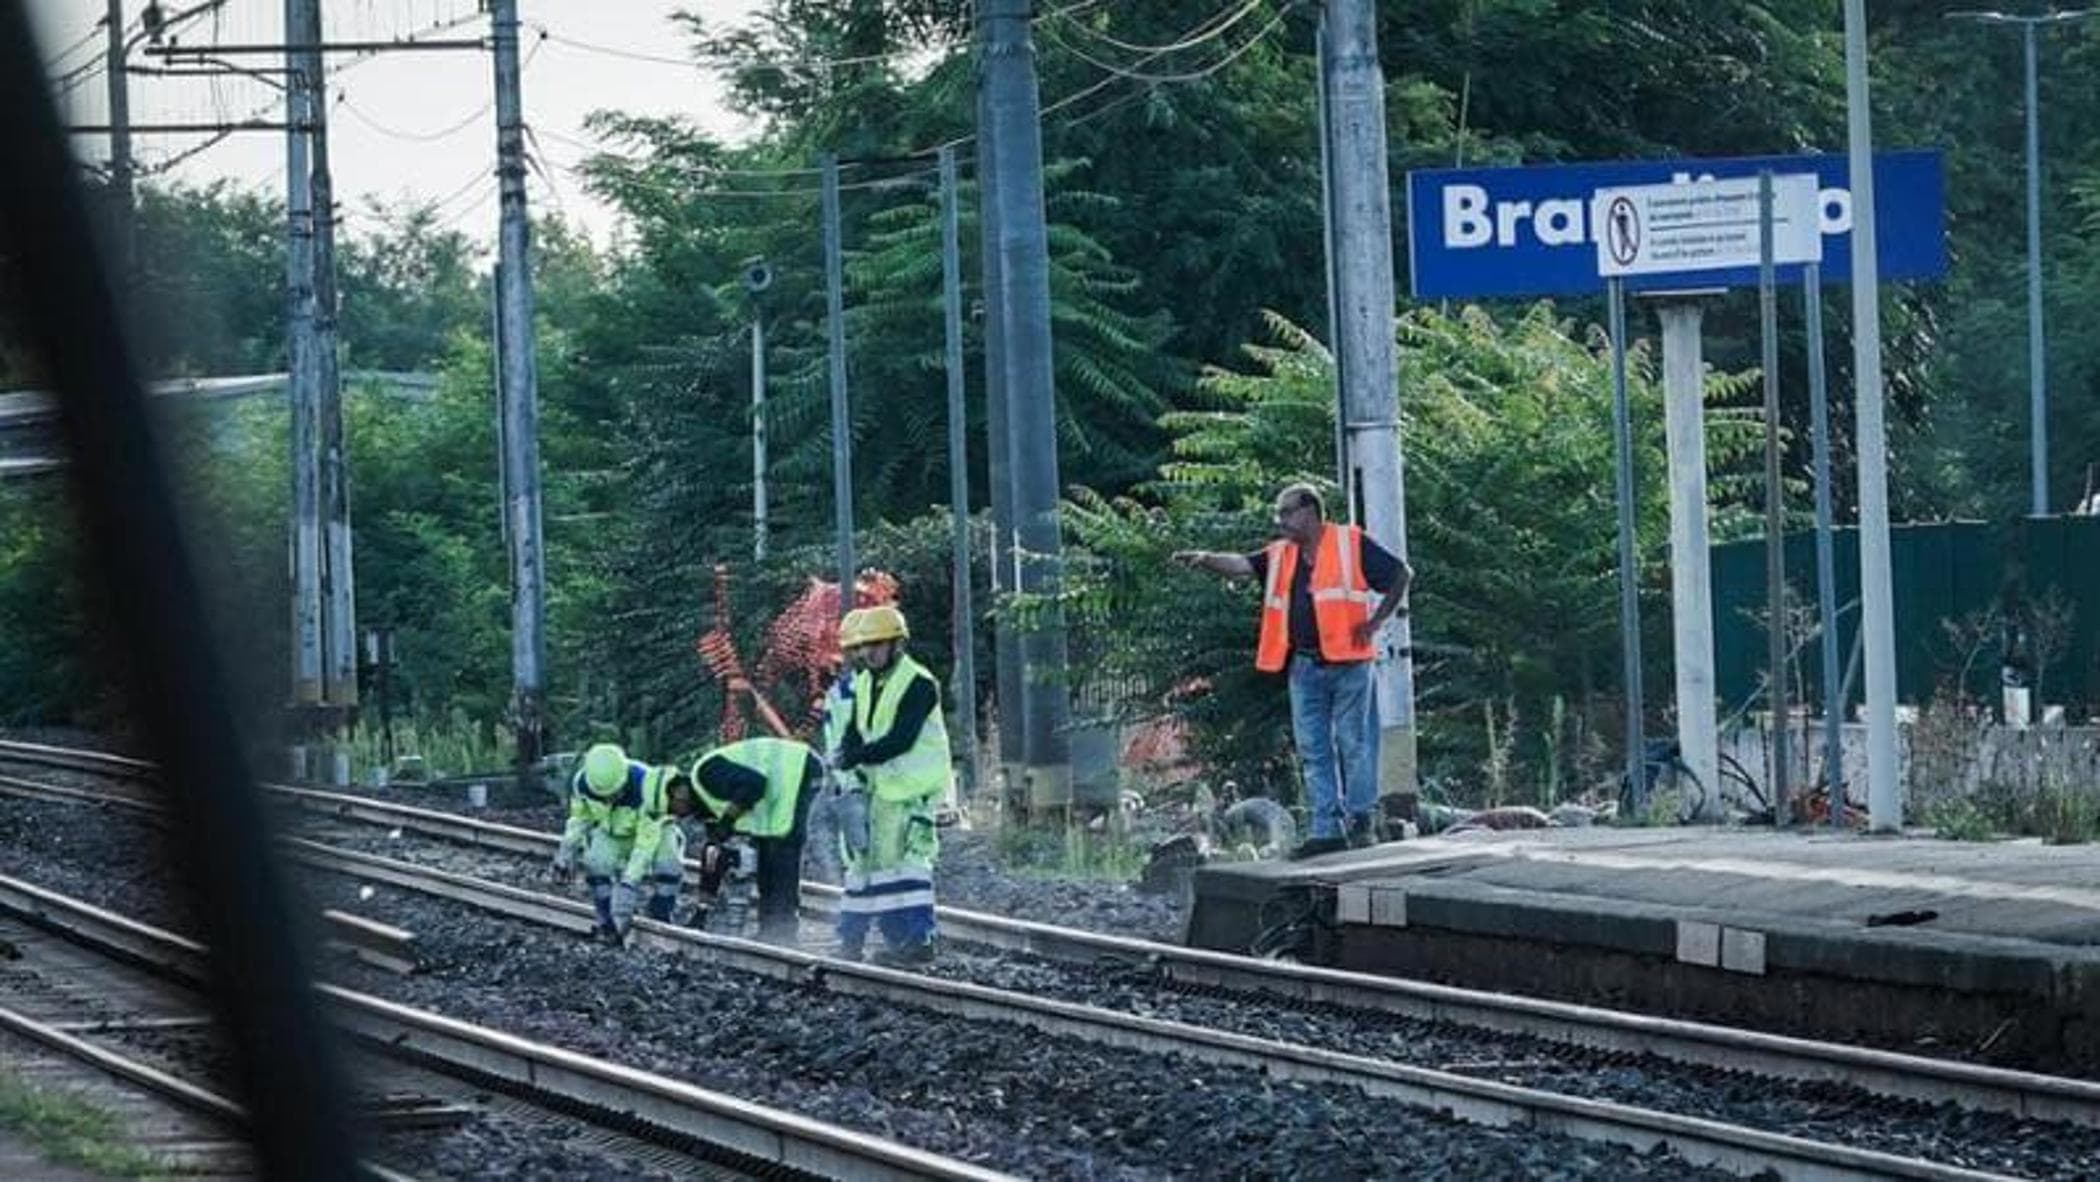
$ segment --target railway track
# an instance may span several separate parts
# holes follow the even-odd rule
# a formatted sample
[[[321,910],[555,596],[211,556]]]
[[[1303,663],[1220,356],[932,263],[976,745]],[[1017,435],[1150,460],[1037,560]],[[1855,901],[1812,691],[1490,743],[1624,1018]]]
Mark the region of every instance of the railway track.
[[[480,1086],[497,1088],[550,1111],[576,1114],[646,1140],[761,1170],[816,1177],[993,1181],[1005,1175],[867,1134],[813,1120],[460,1020],[332,985],[318,985],[332,1019],[360,1048]],[[204,986],[208,951],[194,942],[22,880],[0,875],[0,914],[118,961],[194,987]],[[205,1089],[140,1064],[124,1069],[77,1034],[0,1009],[0,1028],[87,1056],[223,1123],[238,1125],[244,1118],[238,1105]]]
[[[1060,961],[1092,963],[1108,960],[1141,966],[1163,982],[1195,990],[1226,991],[1452,1024],[1688,1064],[1805,1082],[1845,1084],[1881,1096],[2100,1127],[2100,1083],[1547,1000],[1227,954],[942,906],[938,915],[944,933],[959,940]],[[315,815],[429,836],[481,849],[545,858],[559,841],[555,835],[453,813],[353,795],[280,785],[265,785],[273,796]],[[152,776],[151,764],[122,757],[0,741],[0,758],[34,761],[71,770],[140,779]],[[826,915],[835,911],[838,888],[814,882],[803,885],[805,908]],[[60,788],[57,796],[93,802],[107,796]]]
[[[1690,1160],[1739,1172],[1775,1169],[1785,1176],[1984,1177],[1990,1174],[1916,1157],[1838,1145],[1410,1065],[981,986],[843,963],[811,954],[644,923],[637,925],[641,942],[851,997],[881,1000],[965,1018],[1027,1024],[1046,1033],[1260,1070],[1272,1078],[1339,1084],[1493,1125],[1517,1125],[1646,1148],[1665,1144]],[[1754,1053],[1797,1078],[1852,1084],[1873,1078],[1884,1093],[2096,1124],[2092,1084],[1679,1023],[1236,958],[992,917],[944,912],[942,921],[951,935],[1050,956],[1100,958],[1145,965],[1171,987],[1280,997],[1300,1004],[1342,1006],[1474,1021],[1486,1026],[1705,1063],[1720,1055]],[[293,857],[315,869],[449,900],[511,919],[580,933],[590,926],[589,908],[570,900],[387,858],[294,840]],[[282,797],[337,819],[422,833],[507,854],[543,857],[553,837],[469,818],[330,793],[277,788]],[[68,766],[115,775],[91,757]],[[8,745],[0,744],[0,757],[18,758]]]

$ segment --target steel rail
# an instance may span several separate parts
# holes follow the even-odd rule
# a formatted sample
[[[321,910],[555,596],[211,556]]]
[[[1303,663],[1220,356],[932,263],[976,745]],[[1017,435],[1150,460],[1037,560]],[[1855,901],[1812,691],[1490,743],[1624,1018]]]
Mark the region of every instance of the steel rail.
[[[1699,1065],[1797,1080],[1841,1083],[1880,1095],[2100,1128],[2100,1082],[2003,1068],[1549,1000],[1237,955],[1069,928],[943,906],[936,911],[943,930],[962,940],[1053,959],[1091,961],[1106,957],[1144,965],[1163,979],[1193,988],[1271,995],[1297,1002],[1367,1010]],[[441,811],[312,789],[266,784],[271,793],[308,809],[341,819],[403,828],[469,845],[523,854],[548,854],[559,841],[555,835]],[[0,741],[0,758],[17,758],[16,751],[50,752],[67,767],[150,776],[152,765],[120,757]],[[835,912],[839,889],[827,884],[803,883],[804,909]],[[96,798],[80,790],[58,789],[70,797]],[[0,793],[11,780],[0,776]]]
[[[1644,1152],[1664,1145],[1690,1162],[1748,1175],[1774,1169],[1787,1178],[1889,1178],[1977,1180],[2001,1175],[1652,1110],[1136,1015],[827,957],[805,951],[636,919],[629,940],[668,951],[705,955],[713,963],[839,993],[971,1020],[1009,1022],[1057,1036],[1262,1072],[1273,1078],[1351,1086],[1368,1094],[1494,1126],[1519,1127],[1622,1145]],[[312,868],[382,882],[463,903],[495,914],[581,934],[596,927],[593,910],[581,902],[292,837],[286,840],[292,859]]]
[[[212,1090],[82,1038],[80,1030],[38,1020],[0,1004],[0,1028],[76,1060],[110,1076],[237,1131],[245,1131],[250,1120],[247,1112],[240,1104]],[[367,1161],[359,1166],[363,1175],[378,1182],[412,1182],[408,1176]]]
[[[333,1020],[350,1034],[379,1051],[532,1097],[549,1098],[625,1124],[635,1119],[679,1135],[795,1171],[817,1176],[875,1179],[951,1179],[960,1182],[994,1182],[1009,1176],[871,1134],[764,1107],[749,1101],[328,984],[317,984]],[[204,947],[192,941],[12,877],[0,876],[0,909],[82,944],[194,984],[204,984]]]

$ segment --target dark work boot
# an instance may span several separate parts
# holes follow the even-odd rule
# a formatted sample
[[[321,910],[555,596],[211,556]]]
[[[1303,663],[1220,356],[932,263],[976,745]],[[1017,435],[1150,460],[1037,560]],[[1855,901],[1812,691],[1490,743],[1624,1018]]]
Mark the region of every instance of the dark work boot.
[[[1303,860],[1342,851],[1350,848],[1350,843],[1346,838],[1339,836],[1311,837],[1293,849],[1288,856],[1289,860]]]
[[[899,947],[885,947],[877,951],[872,958],[875,964],[886,967],[899,968],[918,968],[932,964],[938,955],[935,940],[929,939]]]
[[[1347,824],[1347,841],[1350,848],[1363,848],[1378,844],[1379,840],[1373,814],[1367,812],[1350,815]]]

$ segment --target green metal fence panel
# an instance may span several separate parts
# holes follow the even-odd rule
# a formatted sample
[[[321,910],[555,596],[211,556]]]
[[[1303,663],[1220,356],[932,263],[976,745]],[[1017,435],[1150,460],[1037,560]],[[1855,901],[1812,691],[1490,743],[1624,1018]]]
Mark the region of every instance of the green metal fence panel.
[[[2040,641],[2042,699],[2066,704],[2078,718],[2100,706],[2100,517],[2057,517],[1996,524],[1961,522],[1897,526],[1890,531],[1899,700],[1917,705],[1967,671],[1964,683],[1971,694],[1993,701],[2006,637],[1998,622],[2008,608],[2028,620],[2059,625],[2030,631],[2029,647]],[[1766,657],[1764,541],[1758,537],[1714,547],[1711,554],[1716,644],[1716,682],[1725,714],[1760,696]],[[1857,530],[1846,526],[1833,532],[1841,671],[1850,666],[1858,632],[1859,563]],[[1817,603],[1814,537],[1810,531],[1796,531],[1785,538],[1786,577],[1794,602],[1811,609]],[[1805,683],[1810,701],[1820,704],[1825,697],[1818,644],[1809,643],[1799,650],[1800,670],[1790,674],[1790,694]],[[1863,674],[1854,672],[1850,702],[1863,698]]]

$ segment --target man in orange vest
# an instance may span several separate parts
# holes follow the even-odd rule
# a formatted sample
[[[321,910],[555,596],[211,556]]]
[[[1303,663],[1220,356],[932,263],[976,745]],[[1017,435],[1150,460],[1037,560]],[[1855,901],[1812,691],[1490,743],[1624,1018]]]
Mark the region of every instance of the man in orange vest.
[[[1251,555],[1183,550],[1173,557],[1184,565],[1227,576],[1259,578],[1264,587],[1256,656],[1258,670],[1288,673],[1294,740],[1303,769],[1311,813],[1311,837],[1292,854],[1302,858],[1373,842],[1378,787],[1376,777],[1376,727],[1371,704],[1373,637],[1386,620],[1405,611],[1413,570],[1354,526],[1328,523],[1319,490],[1302,482],[1282,489],[1275,502],[1274,521],[1279,537]]]

